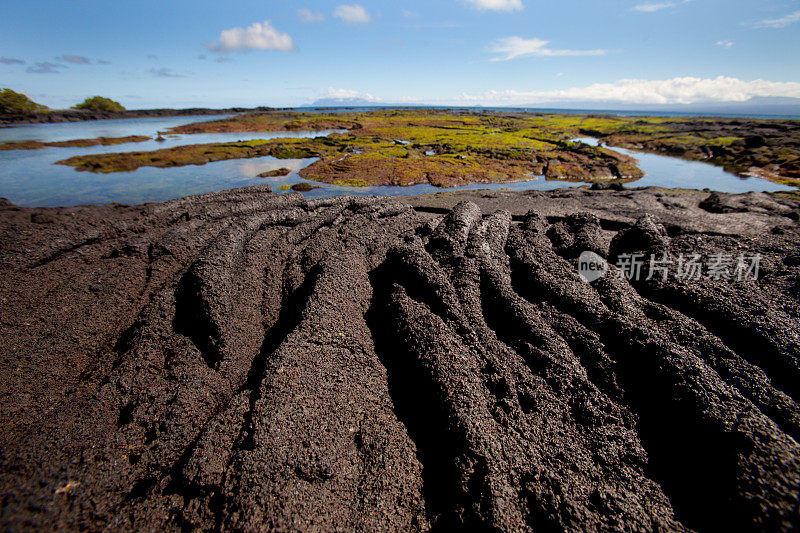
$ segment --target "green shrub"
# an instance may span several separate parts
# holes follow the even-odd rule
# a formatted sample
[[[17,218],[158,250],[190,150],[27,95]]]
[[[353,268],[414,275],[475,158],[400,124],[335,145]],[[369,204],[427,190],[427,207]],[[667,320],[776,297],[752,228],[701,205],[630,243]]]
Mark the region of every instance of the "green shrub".
[[[100,96],[92,96],[94,97],[87,98],[81,103],[73,107],[75,109],[84,109],[97,112],[114,112],[125,111],[125,108],[119,103],[111,99]]]
[[[32,101],[25,95],[14,91],[8,88],[4,88],[0,93],[0,113],[17,113],[43,110],[47,109],[47,107]]]

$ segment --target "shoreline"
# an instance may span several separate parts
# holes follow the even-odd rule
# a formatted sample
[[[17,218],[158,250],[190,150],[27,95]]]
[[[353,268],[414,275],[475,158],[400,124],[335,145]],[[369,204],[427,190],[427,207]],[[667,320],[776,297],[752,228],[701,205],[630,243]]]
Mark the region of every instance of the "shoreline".
[[[267,106],[218,108],[171,108],[133,109],[122,112],[98,112],[68,109],[63,110],[37,111],[15,114],[0,114],[0,127],[29,124],[56,123],[113,119],[248,113],[274,112],[350,114],[361,110],[378,111],[397,110],[420,111],[443,111],[464,112],[478,114],[492,114],[515,113],[529,115],[585,115],[634,118],[667,118],[679,120],[683,119],[768,120],[785,120],[800,121],[800,115],[781,113],[764,114],[752,113],[710,113],[663,111],[554,108],[513,107],[509,108],[500,107],[426,106],[310,106],[275,108]]]
[[[171,132],[180,134],[291,131],[345,130],[322,138],[189,145],[150,152],[78,156],[60,162],[88,172],[128,171],[142,166],[178,166],[204,163],[211,160],[302,154],[320,159],[302,171],[305,178],[328,183],[349,180],[367,185],[414,185],[424,183],[444,187],[463,184],[517,181],[531,175],[544,175],[549,179],[573,181],[632,181],[644,175],[631,157],[612,150],[616,147],[710,163],[745,178],[760,168],[762,178],[787,186],[800,186],[800,165],[797,155],[800,138],[800,121],[775,120],[686,119],[576,115],[477,114],[452,111],[421,111],[393,110],[330,115],[292,112],[252,113],[206,122],[201,122],[169,128]],[[570,140],[580,136],[596,137],[603,146],[591,146]]]
[[[274,109],[267,107],[245,108],[234,107],[221,109],[201,108],[169,109],[171,108],[157,109],[128,110],[120,112],[100,112],[85,110],[54,110],[43,112],[33,112],[17,114],[0,114],[0,127],[11,127],[19,125],[76,122],[115,119],[133,119],[138,118],[207,115],[232,114],[260,112],[270,112]]]

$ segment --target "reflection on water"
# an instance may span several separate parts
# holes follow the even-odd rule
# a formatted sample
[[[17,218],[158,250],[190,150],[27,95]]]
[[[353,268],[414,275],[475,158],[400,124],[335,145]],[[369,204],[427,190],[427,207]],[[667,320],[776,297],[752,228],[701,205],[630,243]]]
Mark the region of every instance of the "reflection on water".
[[[213,162],[204,165],[167,168],[144,167],[132,172],[101,174],[77,171],[70,167],[52,164],[76,155],[152,150],[182,145],[282,137],[309,137],[328,135],[331,131],[313,132],[227,133],[187,135],[168,135],[163,142],[150,141],[103,147],[73,148],[47,148],[39,150],[0,151],[0,196],[22,206],[62,206],[116,202],[130,204],[157,201],[251,185],[268,184],[278,192],[278,187],[304,181],[298,174],[301,169],[313,163],[316,159],[279,160],[271,157]],[[792,190],[787,187],[756,178],[740,178],[712,165],[663,156],[616,149],[637,158],[647,175],[629,186],[657,185],[666,187],[705,188],[728,192]],[[56,141],[83,138],[147,135],[155,137],[156,133],[178,125],[217,119],[222,116],[198,116],[194,117],[168,117],[31,125],[0,129],[0,142],[18,140]],[[406,196],[442,191],[428,184],[405,187],[347,187],[311,182],[319,188],[304,194],[311,198],[345,195],[373,195]],[[580,186],[580,183],[549,180],[533,176],[531,180],[512,183],[492,184],[475,184],[447,189],[542,190]],[[291,169],[289,176],[258,179],[257,174],[283,167]],[[595,145],[597,139],[578,139]]]
[[[238,171],[241,175],[243,179],[248,179],[257,178],[258,174],[272,170],[276,170],[280,168],[286,168],[292,171],[291,175],[296,177],[298,172],[316,159],[303,159],[279,160],[269,157],[259,158],[243,160],[237,160],[238,164]]]
[[[100,174],[76,171],[70,167],[43,162],[40,158],[19,158],[9,164],[0,151],[0,196],[5,197],[17,205],[30,206],[66,206],[82,204],[103,204],[113,202],[132,204],[167,200],[193,194],[199,194],[231,188],[270,183],[269,179],[255,177],[259,173],[284,167],[292,169],[292,173],[286,178],[293,178],[295,183],[300,180],[296,173],[302,168],[312,163],[314,159],[283,160],[267,157],[245,160],[231,160],[208,163],[204,165],[167,168],[143,167],[131,172]]]
[[[156,117],[129,119],[118,119],[45,124],[33,124],[8,127],[0,127],[0,142],[27,140],[34,140],[44,142],[51,142],[78,139],[90,139],[103,136],[108,137],[121,137],[135,135],[146,135],[155,137],[157,131],[165,131],[171,127],[199,122],[217,120],[232,115],[207,115],[203,116],[167,117]]]
[[[110,146],[75,148],[54,147],[37,150],[0,151],[0,195],[21,206],[65,206],[83,204],[101,204],[115,202],[131,204],[172,199],[184,196],[265,183],[266,179],[255,177],[260,173],[284,167],[293,171],[286,178],[295,183],[301,180],[297,174],[300,169],[312,163],[315,159],[280,160],[270,157],[242,160],[232,160],[170,168],[143,167],[132,172],[101,174],[81,172],[55,162],[78,155],[154,150],[183,145],[258,139],[327,136],[335,130],[314,132],[221,133],[167,136],[163,142],[151,141]],[[30,125],[0,129],[0,142],[16,140],[37,140],[45,142],[86,138],[144,135],[156,136],[156,132],[178,125],[221,118],[223,116],[196,116],[192,117],[168,117]]]
[[[674,188],[701,189],[708,188],[716,191],[732,193],[739,193],[753,191],[775,192],[779,191],[794,190],[794,188],[754,177],[740,177],[734,174],[727,172],[721,167],[707,163],[687,160],[679,158],[631,150],[615,147],[607,147],[613,150],[632,157],[638,161],[638,165],[645,173],[644,177],[627,185],[631,187],[637,187],[656,186]],[[587,137],[572,140],[598,147],[598,139]]]

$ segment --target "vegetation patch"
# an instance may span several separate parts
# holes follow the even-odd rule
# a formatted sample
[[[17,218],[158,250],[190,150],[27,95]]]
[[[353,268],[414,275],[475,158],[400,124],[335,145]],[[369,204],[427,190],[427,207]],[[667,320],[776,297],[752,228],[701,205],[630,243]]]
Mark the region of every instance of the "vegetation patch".
[[[14,91],[8,88],[5,88],[0,91],[0,114],[14,114],[30,112],[43,111],[47,110],[47,107],[32,101],[26,95]]]
[[[26,150],[41,149],[49,147],[86,147],[102,145],[105,146],[115,145],[133,142],[143,142],[153,139],[147,136],[128,136],[126,137],[100,137],[93,139],[81,139],[51,142],[29,141],[16,141],[0,143],[0,151],[5,150]]]
[[[83,102],[73,106],[73,109],[87,110],[95,112],[121,112],[127,110],[120,103],[108,98],[100,96],[87,97]]]
[[[335,185],[353,187],[366,187],[371,185],[367,181],[359,179],[348,179],[346,180],[337,180],[333,181],[334,186]]]
[[[247,132],[288,131],[321,131],[325,130],[354,129],[359,127],[358,123],[352,120],[344,119],[339,115],[329,115],[286,113],[250,113],[222,119],[179,126],[169,129],[170,132],[178,134],[211,133]]]
[[[310,139],[300,139],[307,142],[290,143],[288,147],[283,143],[272,140],[246,141],[231,143],[216,143],[180,146],[158,150],[76,156],[56,163],[71,166],[77,170],[104,173],[132,171],[144,166],[164,168],[191,165],[200,165],[217,161],[270,156],[280,158],[305,158],[318,156],[319,152]]]
[[[177,166],[225,159],[270,156],[283,159],[318,158],[314,163],[299,172],[303,178],[329,183],[403,186],[425,184],[443,187],[473,183],[513,182],[541,176],[551,179],[592,182],[633,181],[643,176],[634,159],[606,147],[615,146],[651,151],[711,162],[741,175],[751,175],[754,168],[768,170],[763,176],[774,181],[800,180],[800,121],[783,121],[609,116],[471,112],[402,109],[340,114],[291,113],[256,113],[239,115],[221,120],[191,124],[171,129],[176,133],[347,130],[314,139],[292,138],[187,146],[149,152],[88,156],[62,161],[83,171],[110,172],[141,166]],[[596,147],[570,140],[582,136],[599,137],[605,146]]]

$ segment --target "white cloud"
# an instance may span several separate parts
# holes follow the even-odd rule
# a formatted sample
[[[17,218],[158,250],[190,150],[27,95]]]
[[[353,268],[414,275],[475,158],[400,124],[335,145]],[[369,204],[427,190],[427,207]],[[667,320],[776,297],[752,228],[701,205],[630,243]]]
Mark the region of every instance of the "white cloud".
[[[664,80],[623,79],[612,83],[599,83],[584,87],[547,91],[491,91],[477,95],[462,94],[460,98],[460,102],[488,105],[521,105],[548,102],[580,102],[584,101],[635,104],[686,104],[712,102],[743,102],[755,97],[787,97],[800,98],[800,82],[773,82],[759,79],[750,81],[720,76],[716,78],[683,77]]]
[[[490,51],[501,55],[492,59],[494,61],[505,61],[522,57],[588,56],[595,56],[604,55],[608,52],[602,49],[588,50],[579,50],[551,49],[547,47],[550,42],[536,38],[526,39],[514,36],[499,39],[491,45]]]
[[[728,48],[732,47],[734,43],[732,41],[728,40],[722,40],[715,42],[716,46],[719,46],[724,48]]]
[[[683,1],[672,2],[648,3],[636,5],[633,9],[640,12],[647,12],[647,13],[660,11],[666,9],[690,2],[692,0],[681,0]]]
[[[257,22],[246,28],[237,27],[223,30],[217,42],[205,44],[209,51],[220,53],[226,53],[251,50],[265,50],[294,51],[294,46],[291,36],[286,33],[281,33],[273,27],[270,21],[264,21],[263,23]]]
[[[321,13],[312,11],[312,10],[306,8],[302,8],[297,11],[298,16],[299,20],[303,23],[317,23],[325,21],[325,16]]]
[[[378,99],[374,96],[368,93],[363,93],[354,90],[339,88],[329,87],[323,90],[317,91],[320,98],[349,99],[362,99],[372,101],[377,101]]]
[[[796,22],[800,21],[800,10],[799,10],[777,19],[770,19],[762,20],[756,23],[755,26],[761,28],[768,28],[779,29],[790,25]]]
[[[340,5],[336,7],[333,13],[333,16],[348,24],[365,24],[372,21],[371,17],[364,7],[358,4],[348,4],[346,5]]]
[[[464,0],[470,5],[476,9],[480,10],[503,11],[509,11],[522,10],[523,8],[522,0]]]
[[[671,7],[673,7],[677,4],[671,3],[650,3],[648,4],[641,4],[634,7],[634,10],[642,12],[654,12],[662,10]]]
[[[426,103],[430,100],[417,97],[407,96],[377,97],[369,93],[365,93],[355,90],[340,88],[328,87],[325,89],[315,91],[319,99],[363,100],[376,105],[379,104],[389,102],[393,104],[404,104],[409,105]]]

